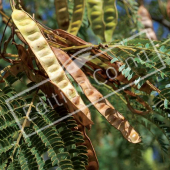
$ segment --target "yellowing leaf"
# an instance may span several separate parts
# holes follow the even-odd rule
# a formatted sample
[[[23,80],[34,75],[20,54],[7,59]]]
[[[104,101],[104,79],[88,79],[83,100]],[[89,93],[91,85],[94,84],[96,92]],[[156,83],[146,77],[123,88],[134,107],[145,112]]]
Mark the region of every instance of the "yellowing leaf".
[[[51,81],[56,87],[56,88],[60,89],[70,102],[80,115],[81,115],[78,120],[85,126],[92,124],[92,123],[89,110],[85,105],[83,101],[79,95],[78,94],[76,90],[70,82],[55,56],[55,55],[47,42],[47,41],[42,34],[41,31],[36,23],[25,11],[19,10],[14,9],[12,16],[13,21],[26,41],[30,47],[32,51],[43,68]]]

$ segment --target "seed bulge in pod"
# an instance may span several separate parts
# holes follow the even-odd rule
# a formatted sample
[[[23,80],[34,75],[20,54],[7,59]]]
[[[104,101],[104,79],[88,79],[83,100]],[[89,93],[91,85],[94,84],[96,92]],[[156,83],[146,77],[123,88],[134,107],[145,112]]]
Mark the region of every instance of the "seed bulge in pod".
[[[30,18],[24,20],[23,21],[18,23],[19,26],[28,26],[31,22]]]
[[[80,96],[77,96],[73,98],[72,101],[75,105],[79,105],[80,103]]]
[[[22,32],[23,31],[26,35],[29,35],[34,34],[34,33],[39,31],[35,22],[33,22],[30,18],[30,24],[28,25],[23,26],[25,27],[20,28]]]
[[[39,32],[35,32],[35,33],[28,36],[27,35],[28,40],[33,41],[37,40],[36,39],[40,38],[41,34]]]
[[[138,143],[140,140],[141,142],[141,140],[138,134],[137,135],[137,131],[136,133],[132,128],[132,132],[130,134],[130,140],[134,143]]]
[[[97,162],[95,161],[91,161],[93,162],[89,162],[89,164],[87,170],[97,170],[98,168]]]
[[[28,15],[24,12],[20,10],[17,10],[15,9],[12,14],[13,19],[18,21],[22,21],[22,20],[30,18],[28,17],[30,16],[26,16]]]
[[[68,81],[66,80],[64,80],[58,83],[58,87],[62,89],[66,87],[68,85]]]
[[[89,96],[93,94],[93,90],[91,89],[86,89],[85,92],[86,95]]]
[[[37,52],[45,48],[46,46],[47,48],[47,43],[45,39],[42,37],[38,39],[36,39],[36,40],[32,42],[31,46],[33,50]],[[52,54],[52,53],[51,52],[51,54]],[[54,56],[54,55],[53,54],[53,56]],[[42,55],[42,57],[43,57],[43,56]]]
[[[72,88],[70,88],[66,90],[66,94],[71,98],[75,97],[76,95],[76,93],[74,89]]]
[[[40,62],[41,62],[44,68],[48,68],[48,67],[53,65],[54,63],[55,65],[54,61],[55,63],[55,59],[51,53],[50,55],[43,57],[40,58]]]

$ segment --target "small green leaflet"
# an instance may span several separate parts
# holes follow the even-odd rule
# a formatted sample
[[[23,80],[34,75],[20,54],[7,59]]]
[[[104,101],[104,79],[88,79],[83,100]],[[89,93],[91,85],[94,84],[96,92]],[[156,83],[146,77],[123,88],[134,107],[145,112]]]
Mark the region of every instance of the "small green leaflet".
[[[164,106],[167,110],[168,108],[168,102],[169,102],[166,98],[164,101]]]
[[[120,73],[125,67],[125,65],[122,65],[119,69]]]
[[[145,48],[149,48],[149,43],[146,43]]]
[[[165,46],[161,46],[159,50],[162,52],[165,52],[166,50]]]
[[[166,88],[170,88],[170,84],[168,84],[164,87]]]
[[[117,58],[113,58],[111,61],[111,63],[113,63],[119,60]]]
[[[140,77],[136,80],[135,80],[134,84],[137,85],[140,81]]]

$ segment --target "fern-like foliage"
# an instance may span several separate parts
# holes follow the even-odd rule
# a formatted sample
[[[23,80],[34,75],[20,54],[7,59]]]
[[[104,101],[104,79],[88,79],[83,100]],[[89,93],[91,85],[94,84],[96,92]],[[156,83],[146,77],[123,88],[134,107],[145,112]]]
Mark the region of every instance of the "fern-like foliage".
[[[22,126],[23,121],[26,117],[24,109],[27,110],[29,106],[36,89],[35,89],[23,96],[20,96],[10,101],[9,102],[13,113],[9,109],[6,100],[13,96],[17,94],[15,90],[12,85],[21,79],[24,74],[19,73],[16,78],[11,75],[5,79],[4,87],[0,93],[0,105],[1,109],[0,116],[0,137],[1,135],[0,144],[0,169],[7,169],[11,170],[16,169],[41,169],[39,170],[49,169],[52,167],[58,167],[58,169],[85,169],[85,167],[88,163],[88,157],[86,156],[87,150],[87,146],[81,145],[84,141],[83,137],[80,131],[76,130],[77,124],[73,117],[67,116],[67,115],[68,113],[64,106],[58,107],[54,110],[46,104],[48,102],[44,101],[44,106],[43,105],[38,108],[39,112],[38,112],[33,105],[29,117],[30,125],[25,127],[23,133],[17,123],[16,118],[18,119],[18,123]],[[49,111],[43,115],[45,106]],[[59,120],[64,116],[68,117],[63,120]],[[42,93],[38,93],[36,97],[41,96]],[[19,135],[22,133],[21,139],[19,141]]]

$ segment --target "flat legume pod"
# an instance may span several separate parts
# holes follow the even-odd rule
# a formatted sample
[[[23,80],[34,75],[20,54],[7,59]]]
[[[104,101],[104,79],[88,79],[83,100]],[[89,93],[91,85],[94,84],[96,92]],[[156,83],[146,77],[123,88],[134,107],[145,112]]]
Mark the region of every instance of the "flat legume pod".
[[[91,26],[91,27],[93,31],[102,41],[103,42],[105,42],[105,36],[104,34],[105,28],[103,16],[103,1],[101,0],[87,0],[87,4],[88,16]]]
[[[57,21],[59,28],[66,30],[68,29],[69,25],[69,14],[68,9],[67,0],[55,0],[55,5],[56,13]]]
[[[141,22],[144,26],[145,29],[147,29],[148,35],[152,40],[157,40],[157,38],[153,28],[153,25],[151,17],[147,9],[142,5],[141,5],[138,10],[138,15],[140,16],[139,21],[141,21]]]
[[[33,82],[38,83],[46,80],[46,77],[45,77],[41,75],[37,72],[36,71],[34,75],[32,71],[33,67],[31,65],[32,61],[28,61],[30,60],[32,55],[32,51],[28,51],[21,45],[17,45],[18,52],[20,59],[21,57],[22,62],[18,65],[13,65],[10,70],[11,70],[15,77],[19,72],[25,72],[28,78]],[[74,110],[72,105],[70,101],[68,99],[66,104],[65,100],[68,98],[65,96],[63,97],[64,94],[62,95],[60,90],[50,81],[47,81],[49,82],[43,84],[40,86],[39,87],[42,91],[43,92],[46,94],[48,98],[51,98],[54,93],[56,97],[55,104],[51,107],[55,107],[54,108],[60,105],[64,105],[67,109],[69,107],[69,111],[73,112]],[[75,119],[79,122],[83,122],[84,115],[83,117],[82,113],[78,112],[78,113],[74,115]],[[52,105],[50,100],[47,100],[48,104]],[[86,128],[90,129],[90,126],[89,126]],[[82,120],[78,120],[80,119],[80,116]],[[6,76],[9,75],[8,73]],[[28,57],[29,55],[30,57],[30,58]],[[24,61],[28,60],[27,61],[27,62]],[[71,107],[72,110],[70,110]]]
[[[79,146],[83,145],[81,146],[86,146],[88,150],[87,151],[88,161],[88,165],[86,166],[86,170],[99,170],[99,166],[97,157],[95,151],[91,142],[90,138],[87,136],[85,127],[79,124],[78,127],[78,132],[79,130],[82,134],[84,139],[84,143],[83,143]]]
[[[74,35],[77,35],[78,32],[82,23],[84,11],[85,9],[85,0],[74,0],[74,6],[72,18],[71,22],[68,29],[68,32]]]
[[[170,0],[167,0],[167,14],[170,19]]]
[[[73,105],[74,107],[78,108],[80,113],[82,113],[83,118],[81,123],[85,126],[92,124],[91,117],[89,110],[85,105],[81,98],[76,91],[68,79],[65,73],[59,63],[53,52],[40,30],[36,23],[25,11],[14,9],[12,16],[13,21],[28,44],[38,60],[41,65],[42,66],[52,82],[56,87],[62,91],[67,98]]]
[[[105,30],[105,36],[106,42],[111,42],[113,34],[114,31],[117,24],[118,16],[118,14],[116,6],[116,0],[103,0],[103,8],[104,14]]]
[[[57,29],[57,30],[52,31],[59,36],[64,38],[65,40],[66,38],[70,46],[74,46],[77,45],[75,46],[90,44],[92,43],[88,43],[80,38],[69,33],[61,29]]]
[[[139,143],[141,140],[139,135],[133,128],[125,118],[108,102],[109,101],[105,99],[100,92],[99,92],[93,87],[88,79],[81,69],[71,60],[67,54],[59,49],[54,48],[52,47],[53,50],[55,54],[58,59],[77,82],[81,87],[84,93],[90,101],[96,108],[106,119],[109,123],[120,131],[121,131],[122,135],[130,142],[135,143]]]
[[[124,64],[118,61],[117,61],[113,63],[109,62],[112,60],[112,57],[105,52],[104,52],[99,49],[93,49],[93,48],[89,51],[91,51],[92,55],[97,55],[97,59],[99,59],[98,62],[99,60],[98,66],[94,61],[93,63],[93,59],[89,60],[91,61],[87,63],[91,68],[95,70],[102,67],[106,69],[110,67],[112,67],[116,70],[117,74],[116,80],[117,80],[123,83],[128,84],[132,82],[136,79],[138,79],[138,76],[134,76],[130,81],[120,72],[119,71],[120,66]],[[66,31],[59,29],[58,29],[54,31],[54,33],[68,40],[69,44],[73,45],[72,46],[76,45],[77,46],[81,45],[85,45],[89,44],[90,46],[90,43],[86,42],[80,38],[66,32]],[[144,84],[140,89],[140,90],[145,92],[149,94],[152,92],[150,91],[157,91],[160,93],[159,89],[158,89],[153,85],[150,82],[150,86],[148,83],[144,83]],[[111,72],[113,72],[113,76],[110,77],[114,77],[115,70],[110,69]],[[108,78],[107,74],[103,75],[106,78]],[[105,67],[107,63],[107,65],[110,65],[106,67]],[[94,65],[93,66],[93,67],[90,66]],[[95,58],[94,59],[95,61]],[[104,63],[106,64],[103,64]],[[135,88],[135,85],[134,86]]]

